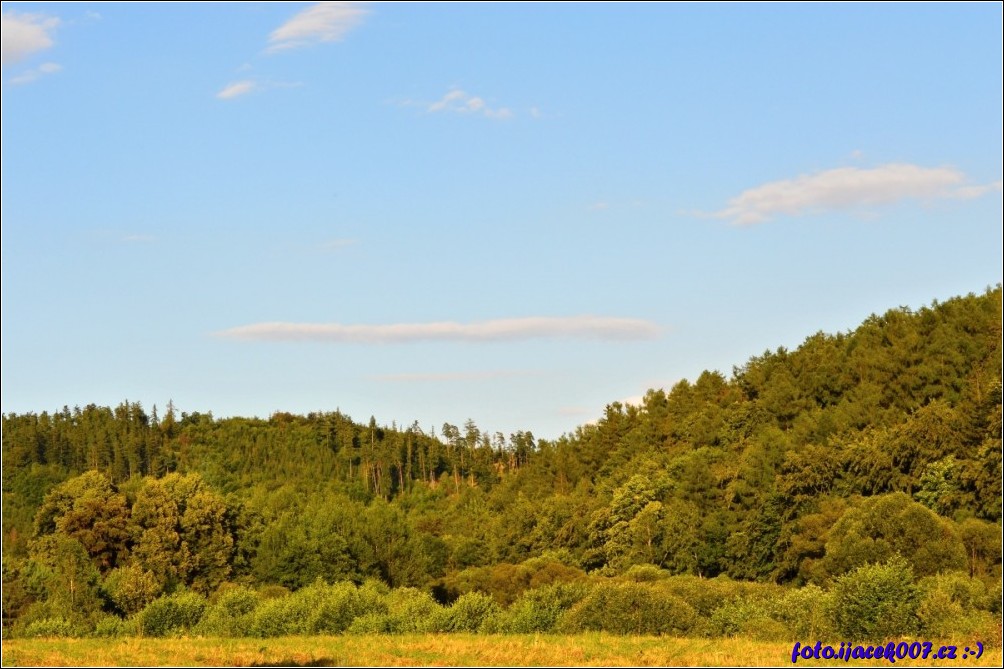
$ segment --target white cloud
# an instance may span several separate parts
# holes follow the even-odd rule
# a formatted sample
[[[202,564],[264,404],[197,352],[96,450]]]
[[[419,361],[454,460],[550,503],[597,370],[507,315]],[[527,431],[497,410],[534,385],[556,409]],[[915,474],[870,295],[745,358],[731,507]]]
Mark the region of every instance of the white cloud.
[[[0,17],[0,34],[2,45],[0,49],[2,65],[7,65],[17,62],[32,53],[49,48],[54,44],[51,34],[60,23],[58,18],[39,14],[21,13],[13,11],[4,11]]]
[[[236,98],[254,91],[259,88],[258,84],[253,80],[243,80],[229,84],[216,94],[217,99],[227,100]]]
[[[458,88],[454,88],[447,92],[441,99],[426,106],[426,111],[431,113],[440,112],[481,115],[490,118],[501,120],[512,118],[514,113],[507,107],[493,108],[489,107],[483,98],[468,93]]]
[[[611,340],[627,340],[650,339],[658,336],[659,328],[651,322],[635,319],[586,316],[570,317],[537,317],[494,320],[464,324],[454,322],[408,323],[381,325],[359,325],[269,322],[236,327],[215,334],[226,338],[263,341],[303,341],[369,343],[401,343],[417,341],[458,341],[477,342],[522,340],[538,338],[569,338]]]
[[[634,395],[620,400],[620,403],[625,406],[630,405],[641,407],[644,403],[645,395]]]
[[[150,243],[157,240],[156,236],[145,234],[130,234],[121,238],[121,241],[131,243]]]
[[[359,2],[320,2],[300,12],[273,32],[269,38],[269,52],[273,52],[310,45],[320,42],[340,41],[349,31],[357,26],[369,12],[361,7]]]
[[[977,197],[995,188],[994,184],[983,186],[964,185],[966,178],[961,171],[950,167],[928,168],[910,164],[890,164],[870,169],[851,167],[833,169],[792,179],[772,182],[747,190],[728,202],[730,206],[712,215],[720,218],[731,219],[736,225],[749,225],[764,222],[778,215],[793,216],[831,210],[888,204],[907,199],[968,198]]]
[[[32,82],[43,76],[56,73],[62,70],[62,66],[55,63],[45,63],[37,67],[30,69],[10,79],[8,83],[15,85],[19,85]]]

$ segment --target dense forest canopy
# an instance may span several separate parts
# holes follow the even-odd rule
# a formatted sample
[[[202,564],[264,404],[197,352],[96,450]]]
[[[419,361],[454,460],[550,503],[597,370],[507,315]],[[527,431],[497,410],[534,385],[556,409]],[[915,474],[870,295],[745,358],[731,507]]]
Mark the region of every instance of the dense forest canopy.
[[[870,317],[851,333],[813,335],[795,350],[767,351],[724,375],[710,370],[667,391],[650,389],[640,406],[611,403],[600,420],[551,441],[523,431],[506,435],[484,431],[471,421],[434,430],[356,421],[340,413],[274,414],[268,419],[231,418],[122,404],[3,416],[3,612],[5,624],[64,610],[129,616],[165,594],[189,592],[210,596],[225,586],[300,590],[317,584],[378,579],[391,588],[415,587],[446,603],[477,591],[508,607],[526,590],[594,575],[615,576],[651,569],[694,577],[828,587],[865,566],[901,559],[917,578],[960,572],[999,589],[1001,566],[1001,285],[914,311],[903,307]]]

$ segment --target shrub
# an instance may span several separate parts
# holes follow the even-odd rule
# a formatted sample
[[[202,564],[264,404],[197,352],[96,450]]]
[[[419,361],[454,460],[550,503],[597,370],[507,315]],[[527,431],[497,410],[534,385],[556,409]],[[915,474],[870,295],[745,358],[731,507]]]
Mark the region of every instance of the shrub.
[[[139,631],[142,635],[158,637],[189,631],[198,624],[206,607],[206,599],[199,594],[189,591],[181,591],[168,596],[163,596],[150,603],[137,615]]]
[[[98,638],[114,638],[126,635],[126,624],[122,619],[115,615],[103,615],[96,620],[94,626],[91,636]]]
[[[261,587],[258,592],[261,598],[264,599],[278,599],[286,597],[290,595],[290,590],[284,586],[271,584]]]
[[[583,580],[587,577],[582,570],[565,564],[552,557],[530,558],[521,564],[501,563],[491,566],[468,568],[462,571],[449,574],[440,580],[435,588],[437,599],[444,604],[454,601],[461,595],[476,591],[491,595],[500,606],[509,606],[523,591],[559,582],[570,582]]]
[[[935,591],[941,591],[945,593],[965,610],[979,610],[990,611],[993,606],[992,598],[985,583],[979,579],[973,578],[963,572],[950,572],[922,579],[917,583],[923,597]]]
[[[387,597],[388,613],[388,633],[414,633],[430,631],[436,631],[433,623],[444,616],[446,609],[439,605],[429,593],[418,590],[414,588],[407,587],[393,590]]]
[[[948,637],[956,636],[968,636],[981,632],[994,617],[989,612],[993,605],[984,583],[963,573],[955,572],[922,579],[918,584],[921,593],[917,614],[926,635]]]
[[[80,624],[64,617],[58,616],[36,619],[26,624],[17,636],[29,638],[46,637],[74,637],[83,636],[83,629]]]
[[[604,583],[593,588],[589,593],[562,616],[557,626],[558,631],[575,633],[581,631],[605,631],[621,634],[661,634],[684,633],[693,627],[697,619],[694,609],[681,598],[657,588],[635,583]]]
[[[784,636],[784,630],[782,624],[772,619],[770,613],[770,608],[767,602],[748,598],[738,598],[722,605],[712,613],[708,626],[708,632],[713,636],[743,636],[761,640],[773,640]]]
[[[882,564],[864,565],[837,579],[832,592],[833,619],[837,632],[845,638],[852,640],[883,639],[915,633],[918,629],[917,608],[919,591],[913,582],[912,569],[903,558],[897,556]]]
[[[345,632],[349,634],[385,634],[391,632],[391,622],[388,614],[375,613],[371,612],[362,615],[355,618]]]
[[[783,624],[787,632],[785,638],[832,638],[836,636],[830,614],[832,607],[831,603],[832,595],[814,584],[808,586],[788,589],[772,600],[772,617]]]
[[[249,615],[247,626],[250,636],[265,637],[299,634],[338,634],[348,630],[356,618],[367,614],[386,615],[388,611],[384,589],[374,584],[369,584],[359,588],[349,581],[328,585],[319,580],[313,584],[299,590],[288,597],[263,600]]]
[[[742,598],[761,600],[773,598],[784,592],[783,587],[771,584],[735,581],[724,575],[711,579],[705,579],[690,575],[677,575],[652,582],[651,587],[674,595],[684,600],[702,617],[709,618],[715,610],[727,602]]]
[[[102,590],[106,597],[114,603],[118,610],[127,615],[135,614],[154,600],[161,591],[160,583],[152,572],[142,569],[138,564],[134,563],[124,567],[117,568],[108,573],[102,586]]]
[[[643,582],[649,582],[667,579],[671,576],[670,572],[655,565],[649,564],[632,565],[621,577],[624,581]]]
[[[260,595],[251,589],[241,586],[233,586],[227,588],[218,594],[216,602],[208,607],[196,629],[197,633],[209,636],[229,637],[242,636],[247,633],[250,623],[251,615],[261,601]]]
[[[315,584],[294,593],[290,600],[296,615],[303,618],[305,623],[302,632],[308,634],[337,634],[345,631],[359,612],[357,605],[358,594],[356,586],[350,582],[341,582],[330,586]]]
[[[478,592],[470,592],[459,597],[453,605],[447,609],[445,617],[435,616],[437,620],[437,626],[443,626],[445,622],[445,629],[435,631],[464,632],[478,632],[484,622],[497,615],[502,610],[492,597]]]
[[[549,632],[553,631],[561,615],[586,596],[589,587],[582,583],[560,583],[526,591],[505,611],[501,612],[482,627],[484,631],[514,634]]]
[[[296,633],[292,628],[291,608],[287,603],[290,598],[271,598],[263,601],[249,616],[246,634],[253,637],[266,638],[281,636]]]

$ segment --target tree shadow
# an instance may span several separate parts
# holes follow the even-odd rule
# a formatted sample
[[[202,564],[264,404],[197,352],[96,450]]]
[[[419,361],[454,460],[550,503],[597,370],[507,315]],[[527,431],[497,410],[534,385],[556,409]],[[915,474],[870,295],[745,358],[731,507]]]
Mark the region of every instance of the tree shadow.
[[[278,661],[273,663],[254,663],[246,666],[253,667],[324,667],[341,666],[330,658],[324,657],[307,661],[295,661],[291,659]]]

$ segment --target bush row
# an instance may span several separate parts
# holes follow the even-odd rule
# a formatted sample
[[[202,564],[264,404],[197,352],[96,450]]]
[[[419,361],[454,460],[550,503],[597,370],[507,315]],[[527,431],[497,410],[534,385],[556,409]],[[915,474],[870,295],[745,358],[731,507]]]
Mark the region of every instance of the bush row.
[[[125,620],[105,613],[89,620],[43,612],[18,624],[16,636],[152,636],[273,637],[286,635],[440,633],[570,633],[600,631],[621,634],[712,636],[740,636],[766,640],[833,639],[876,642],[910,634],[938,638],[978,636],[986,642],[999,641],[1000,585],[992,593],[982,581],[961,573],[948,573],[916,580],[905,561],[895,558],[883,564],[866,565],[837,580],[828,591],[814,585],[796,589],[766,584],[670,575],[654,567],[635,568],[616,579],[588,579],[553,583],[521,591],[506,607],[486,592],[472,590],[461,594],[449,605],[440,604],[429,593],[412,588],[391,589],[379,582],[327,584],[321,581],[292,593],[282,588],[251,589],[237,585],[225,585],[208,600],[195,592],[183,591],[158,598]]]

